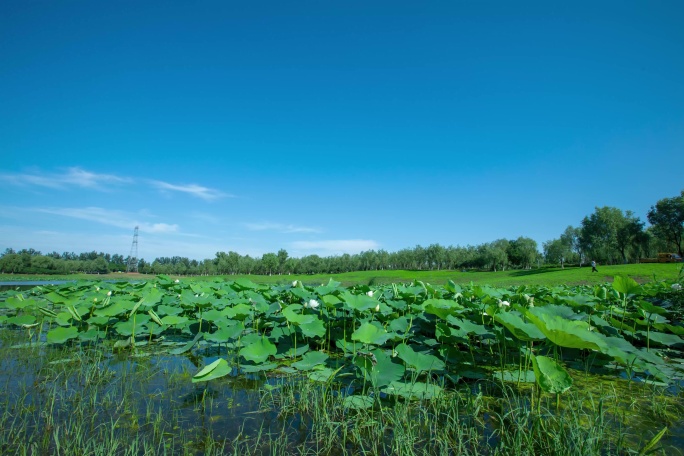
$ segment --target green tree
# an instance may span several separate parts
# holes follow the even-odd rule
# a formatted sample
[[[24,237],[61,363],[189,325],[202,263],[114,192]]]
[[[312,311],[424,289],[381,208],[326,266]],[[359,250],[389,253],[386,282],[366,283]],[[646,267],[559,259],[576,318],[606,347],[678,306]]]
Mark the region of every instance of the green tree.
[[[278,266],[278,271],[280,275],[284,272],[284,268],[289,256],[287,251],[283,249],[281,249],[277,252]]]
[[[511,263],[525,269],[530,269],[537,257],[538,253],[538,249],[537,242],[530,238],[521,236],[518,238],[510,242],[507,249],[507,254]]]
[[[684,189],[680,195],[672,198],[665,198],[658,201],[655,206],[652,206],[647,215],[648,220],[653,227],[654,234],[667,242],[672,248],[676,249],[679,255],[683,257],[684,215]]]
[[[278,256],[274,253],[267,253],[262,255],[261,261],[261,265],[264,270],[264,272],[270,276],[278,269],[279,265],[279,260]]]
[[[582,251],[587,253],[592,259],[613,264],[621,256],[623,261],[627,261],[627,248],[635,242],[635,234],[641,222],[628,210],[625,215],[620,209],[608,206],[600,208],[596,207],[594,213],[583,219],[579,241]]]

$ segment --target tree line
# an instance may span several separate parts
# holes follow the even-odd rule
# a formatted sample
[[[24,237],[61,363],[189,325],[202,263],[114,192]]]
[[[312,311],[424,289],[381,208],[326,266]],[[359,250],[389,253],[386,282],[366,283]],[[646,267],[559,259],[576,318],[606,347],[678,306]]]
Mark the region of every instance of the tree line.
[[[529,269],[533,267],[565,265],[581,265],[593,260],[603,264],[638,262],[640,258],[655,256],[659,252],[675,252],[682,256],[684,225],[684,191],[677,197],[660,199],[647,213],[648,226],[631,212],[612,207],[596,207],[593,213],[583,218],[578,227],[568,226],[559,237],[543,243],[541,253],[535,240],[522,236],[513,240],[501,239],[475,246],[443,246],[435,243],[425,247],[419,245],[391,252],[382,249],[332,256],[309,255],[299,258],[291,257],[285,249],[257,257],[231,252],[217,252],[215,257],[198,261],[182,257],[160,257],[149,263],[142,259],[138,260],[138,271],[147,274],[205,275],[252,274],[298,274],[337,273],[374,270],[460,270],[464,269],[505,270],[509,268]],[[95,251],[77,254],[71,252],[43,254],[33,249],[14,250],[9,247],[0,257],[0,273],[51,274],[124,272],[130,259],[119,254],[112,255]]]

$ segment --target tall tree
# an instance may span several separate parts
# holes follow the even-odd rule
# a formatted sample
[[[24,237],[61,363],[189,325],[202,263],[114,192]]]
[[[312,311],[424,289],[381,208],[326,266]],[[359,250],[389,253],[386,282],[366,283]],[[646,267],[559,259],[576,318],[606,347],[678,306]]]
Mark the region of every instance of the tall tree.
[[[522,268],[529,269],[537,258],[538,252],[537,242],[530,238],[521,236],[515,240],[510,241],[507,250],[508,257],[512,264]]]
[[[579,241],[583,251],[588,253],[592,259],[613,264],[620,256],[626,262],[626,250],[633,239],[632,231],[626,228],[627,225],[640,223],[629,210],[626,215],[619,208],[607,207],[595,208],[595,212],[582,220],[581,232]]]
[[[647,215],[647,217],[652,226],[655,234],[663,239],[675,249],[676,249],[679,255],[683,257],[684,215],[684,189],[680,195],[672,198],[665,198],[658,201],[655,206],[652,206]]]

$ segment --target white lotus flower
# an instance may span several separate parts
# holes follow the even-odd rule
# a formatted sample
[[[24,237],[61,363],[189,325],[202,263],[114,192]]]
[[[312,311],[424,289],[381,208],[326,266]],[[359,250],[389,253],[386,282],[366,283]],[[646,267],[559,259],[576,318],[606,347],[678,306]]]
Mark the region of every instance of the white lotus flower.
[[[368,295],[366,296],[373,297],[373,291],[371,290],[366,293]]]
[[[315,309],[319,307],[320,305],[320,303],[316,300],[313,299],[308,302],[308,307]]]
[[[671,288],[673,291],[678,291],[682,290],[682,286],[678,283],[676,283],[672,285]]]
[[[500,299],[499,303],[499,307],[510,306],[510,303],[507,301],[501,301]]]
[[[299,281],[296,280],[292,282],[292,287],[296,287],[297,286],[297,282]]]
[[[177,280],[176,278],[175,283],[179,283],[180,282],[178,278]]]

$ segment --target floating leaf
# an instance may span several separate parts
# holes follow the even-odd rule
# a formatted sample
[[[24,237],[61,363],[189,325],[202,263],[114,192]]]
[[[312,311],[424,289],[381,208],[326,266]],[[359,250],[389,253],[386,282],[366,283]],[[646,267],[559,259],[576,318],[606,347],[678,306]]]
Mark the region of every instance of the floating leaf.
[[[18,326],[29,325],[33,324],[36,322],[36,318],[34,316],[30,315],[21,315],[17,316],[11,317],[6,320],[7,323],[13,324]]]
[[[232,368],[225,359],[220,358],[210,364],[206,366],[196,374],[192,377],[192,382],[195,383],[207,381],[225,376],[232,372]]]
[[[78,329],[75,327],[58,327],[47,332],[47,342],[53,344],[62,344],[71,339],[78,338]]]

